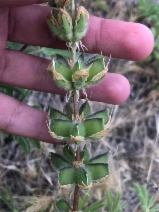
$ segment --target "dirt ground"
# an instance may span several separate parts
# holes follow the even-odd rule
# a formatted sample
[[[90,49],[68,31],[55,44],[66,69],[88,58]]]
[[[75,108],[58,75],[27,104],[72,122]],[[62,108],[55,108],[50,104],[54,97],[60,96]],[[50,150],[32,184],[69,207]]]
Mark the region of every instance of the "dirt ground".
[[[112,156],[110,158],[111,175],[106,182],[95,186],[93,193],[93,199],[100,199],[106,189],[110,189],[114,192],[121,192],[122,196],[122,200],[126,201],[125,212],[137,212],[141,211],[138,203],[139,201],[132,183],[136,182],[147,187],[151,196],[152,193],[156,198],[156,202],[159,202],[159,136],[159,105],[158,78],[159,72],[157,67],[155,61],[145,62],[137,62],[112,59],[109,68],[110,72],[122,74],[127,77],[131,85],[131,93],[129,98],[124,104],[113,106],[95,102],[91,102],[92,110],[96,111],[107,106],[113,113],[111,124],[108,135],[99,142],[94,142],[91,147],[94,155],[98,153],[102,150],[110,151]],[[48,156],[50,151],[57,151],[61,148],[55,145],[42,143],[41,150],[32,149],[31,154],[26,156],[17,142],[13,142],[8,136],[0,150],[0,193],[6,194],[4,185],[8,185],[14,195],[15,202],[18,206],[26,204],[30,196],[39,197],[54,196],[55,199],[60,193],[57,187],[57,174],[52,170]],[[96,1],[85,0],[85,4],[91,14],[102,17],[136,22],[138,15],[138,9],[135,1],[107,1],[109,8],[108,12],[97,8]],[[62,109],[65,98],[50,94],[41,93],[33,91],[31,96],[26,100],[28,104],[33,103],[39,103],[45,111],[48,105]],[[9,210],[1,200],[0,203],[0,212],[9,212]],[[63,196],[68,195],[64,190]]]

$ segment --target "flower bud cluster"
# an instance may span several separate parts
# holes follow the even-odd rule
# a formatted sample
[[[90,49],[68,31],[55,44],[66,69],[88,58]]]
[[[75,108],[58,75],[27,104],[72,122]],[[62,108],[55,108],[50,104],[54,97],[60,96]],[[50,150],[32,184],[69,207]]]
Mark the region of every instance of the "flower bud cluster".
[[[63,149],[63,153],[62,155],[57,153],[51,153],[51,163],[53,167],[57,170],[58,170],[58,178],[59,182],[58,183],[60,187],[67,187],[72,185],[75,184],[79,186],[83,189],[87,189],[91,188],[93,183],[98,183],[98,182],[106,180],[109,174],[108,158],[109,154],[108,152],[95,156],[97,157],[90,158],[90,154],[86,145],[80,155],[81,160],[80,161],[76,161],[75,152],[72,147],[66,145]]]
[[[66,9],[58,8],[53,8],[50,14],[48,15],[47,20],[48,25],[53,33],[58,36],[61,40],[68,42],[79,42],[85,35],[87,31],[88,26],[89,14],[86,9],[82,6],[78,6],[77,8],[76,6],[75,17],[71,17],[71,15]],[[66,6],[69,2],[69,1],[62,1],[56,5],[61,6],[59,5],[63,4]],[[66,3],[64,4],[63,2],[64,2]]]
[[[49,120],[48,129],[49,127],[49,133],[53,138],[61,140],[69,141],[69,143],[74,144],[78,144],[78,145],[89,140],[96,140],[101,138],[106,135],[108,129],[109,121],[110,123],[110,118],[108,109],[106,109],[102,110],[90,115],[90,107],[88,102],[86,99],[86,102],[81,106],[80,110],[79,117],[74,117],[73,112],[73,110],[66,111],[66,114],[63,113],[53,108],[50,109]],[[72,117],[72,119],[69,118]],[[70,113],[69,115],[67,114]]]

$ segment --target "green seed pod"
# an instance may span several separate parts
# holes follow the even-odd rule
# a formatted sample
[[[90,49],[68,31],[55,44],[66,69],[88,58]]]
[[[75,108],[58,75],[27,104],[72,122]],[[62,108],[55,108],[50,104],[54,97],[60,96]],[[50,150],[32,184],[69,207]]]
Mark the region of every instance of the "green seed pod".
[[[74,30],[74,34],[73,41],[76,42],[80,41],[86,34],[88,28],[89,14],[87,10],[82,6],[78,6],[77,8],[76,6],[76,14],[75,21]]]
[[[76,169],[75,172],[75,183],[80,186],[84,189],[88,189],[92,187],[92,181],[91,172],[85,167],[80,167]]]
[[[58,212],[68,212],[72,210],[71,206],[70,206],[69,202],[64,199],[61,199],[56,202],[56,206],[58,210]]]
[[[47,16],[47,21],[48,25],[53,33],[58,36],[61,40],[68,42],[71,42],[73,37],[73,33],[72,19],[68,12],[63,9],[59,8],[61,9],[52,9],[51,13]]]
[[[55,169],[59,170],[65,167],[70,167],[71,165],[70,161],[66,159],[66,158],[59,154],[55,153],[52,153],[51,151],[51,163],[54,169]]]
[[[87,169],[90,171],[92,178],[93,182],[97,182],[106,180],[107,176],[108,178],[109,172],[109,168],[108,164],[98,163],[100,164],[92,164],[86,165]]]
[[[72,89],[71,76],[71,71],[68,67],[61,64],[57,61],[54,61],[54,58],[51,63],[49,65],[47,69],[48,72],[51,77],[56,83],[59,86],[67,90],[67,89],[71,90]]]
[[[66,187],[71,185],[75,183],[75,169],[72,167],[68,168],[62,168],[59,172],[58,178],[59,180],[59,186],[62,187]]]

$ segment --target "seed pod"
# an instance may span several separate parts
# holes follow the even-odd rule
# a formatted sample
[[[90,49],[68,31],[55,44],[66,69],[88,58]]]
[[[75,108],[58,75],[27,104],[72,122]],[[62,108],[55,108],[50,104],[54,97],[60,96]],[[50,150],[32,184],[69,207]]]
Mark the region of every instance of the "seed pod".
[[[47,21],[48,25],[53,33],[58,36],[61,40],[68,42],[71,42],[73,37],[73,33],[72,19],[68,12],[60,8],[61,9],[52,9],[51,13],[47,16]]]
[[[71,71],[68,67],[61,64],[57,61],[54,61],[54,58],[51,63],[49,65],[47,69],[48,72],[52,79],[54,79],[54,80],[58,86],[62,87],[62,88],[71,90],[72,89],[71,78]]]
[[[77,8],[76,6],[76,15],[75,19],[74,32],[74,38],[73,36],[74,42],[78,42],[79,41],[85,36],[87,31],[89,18],[89,14],[87,10],[82,6],[78,6]]]

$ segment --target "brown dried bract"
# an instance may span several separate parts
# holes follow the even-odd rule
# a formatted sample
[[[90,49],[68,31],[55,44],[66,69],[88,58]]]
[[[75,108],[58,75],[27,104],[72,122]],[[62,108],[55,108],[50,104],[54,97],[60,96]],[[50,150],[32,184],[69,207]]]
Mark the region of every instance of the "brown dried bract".
[[[70,0],[55,0],[55,4],[59,7],[66,7],[70,5]]]
[[[81,14],[84,14],[88,21],[89,17],[89,14],[87,10],[86,11],[85,7],[81,6],[77,6],[79,7],[76,7],[76,19],[74,20],[78,21],[80,18]]]
[[[108,70],[108,68],[105,68],[105,69],[93,77],[90,81],[94,82],[99,80],[100,79],[105,76]]]
[[[77,71],[73,76],[72,74],[72,81],[74,82],[78,81],[78,79],[83,77],[85,80],[86,81],[89,75],[89,68],[81,70]]]

